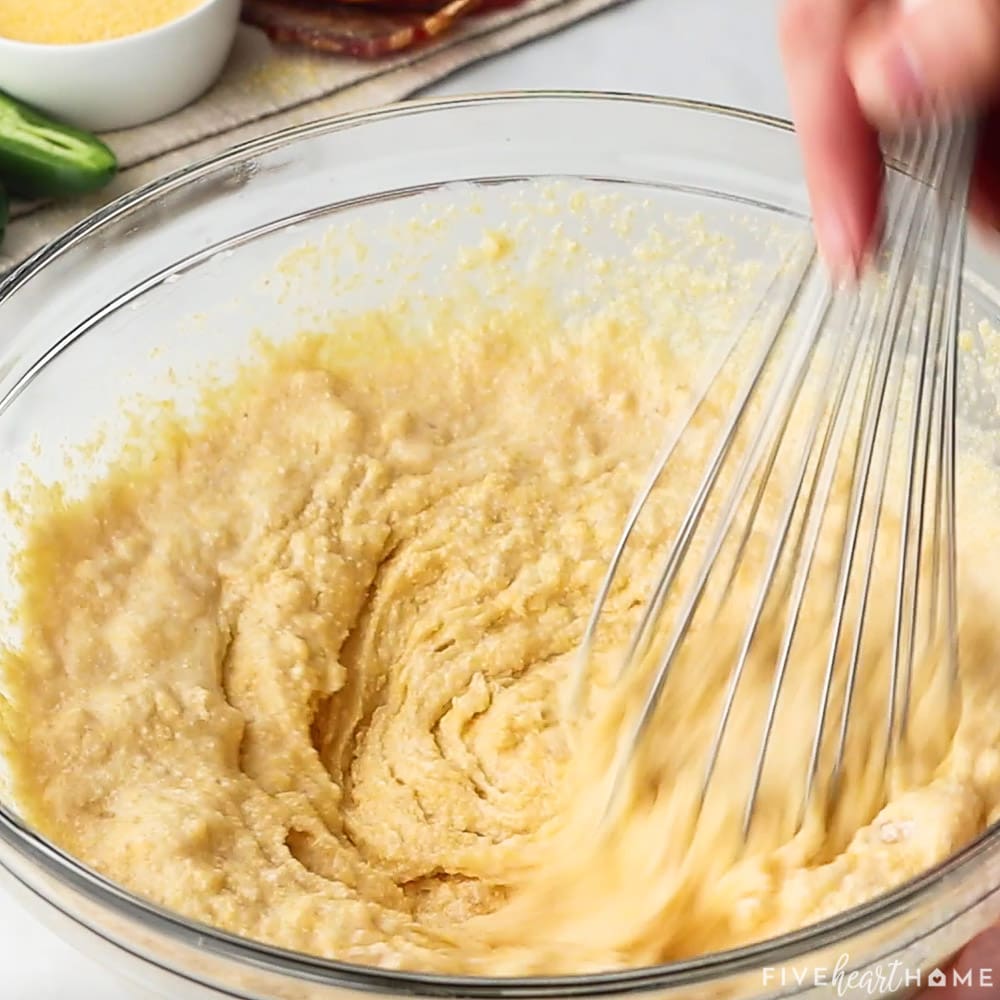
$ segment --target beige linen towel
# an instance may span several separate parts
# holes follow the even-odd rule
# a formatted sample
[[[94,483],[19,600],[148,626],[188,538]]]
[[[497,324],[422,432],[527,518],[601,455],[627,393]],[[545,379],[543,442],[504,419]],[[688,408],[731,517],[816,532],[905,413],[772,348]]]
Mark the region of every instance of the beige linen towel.
[[[15,205],[0,259],[1,274],[103,204],[163,174],[257,136],[322,117],[361,110],[402,100],[461,68],[546,35],[626,0],[527,0],[522,5],[493,14],[469,18],[433,44],[382,61],[364,62],[273,46],[260,31],[242,26],[224,74],[213,90],[196,103],[169,118],[134,129],[111,133],[105,137],[118,156],[122,170],[111,186],[95,196],[56,205]]]

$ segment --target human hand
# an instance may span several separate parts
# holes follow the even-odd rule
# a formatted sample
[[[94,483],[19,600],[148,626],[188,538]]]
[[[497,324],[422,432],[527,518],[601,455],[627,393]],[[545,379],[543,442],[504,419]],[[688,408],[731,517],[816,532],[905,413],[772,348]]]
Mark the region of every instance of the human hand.
[[[984,1000],[1000,998],[1000,926],[995,926],[970,943],[960,954],[946,977],[945,986],[927,988],[916,1000]]]
[[[819,245],[830,267],[838,274],[856,273],[873,244],[883,175],[877,132],[898,130],[902,125],[936,116],[974,115],[980,119],[980,143],[970,191],[970,210],[975,218],[989,229],[1000,230],[1000,0],[785,0],[781,21],[781,45],[794,118],[801,143]],[[975,939],[958,957],[947,986],[926,991],[927,1000],[964,1000],[971,997],[1000,997],[1000,926]],[[983,986],[983,969],[993,971],[991,987]]]
[[[839,275],[857,273],[874,242],[883,170],[876,134],[933,116],[974,115],[981,118],[980,143],[970,195],[970,212],[986,227],[1000,231],[1000,0],[786,0],[781,18],[781,45],[795,123],[799,134],[820,249],[832,270]]]

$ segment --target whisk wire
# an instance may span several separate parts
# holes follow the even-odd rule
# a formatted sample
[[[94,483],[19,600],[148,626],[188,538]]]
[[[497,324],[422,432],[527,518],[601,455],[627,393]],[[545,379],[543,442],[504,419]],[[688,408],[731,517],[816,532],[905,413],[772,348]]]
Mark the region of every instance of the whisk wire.
[[[717,364],[701,385],[686,413],[655,460],[652,470],[629,512],[622,532],[617,542],[585,629],[576,664],[570,698],[570,706],[573,713],[579,713],[598,624],[626,551],[639,519],[682,439],[715,383],[732,360],[742,342],[740,334],[742,327],[738,327],[738,334],[732,338]],[[783,267],[779,267],[772,276],[751,315],[747,325],[757,318],[775,294],[783,278]],[[815,251],[795,275],[792,292],[788,299],[788,310],[801,293],[810,270]],[[775,338],[764,348],[760,362],[762,367],[773,350],[781,324],[775,325]]]
[[[810,455],[820,431],[826,409],[825,402],[821,397],[816,404],[795,480],[787,498],[779,529],[774,541],[761,585],[728,682],[721,715],[715,731],[701,788],[700,801],[703,804],[719,758],[725,733],[748,660],[751,648],[764,613],[792,525],[798,500],[806,481],[810,463]],[[840,398],[844,390],[849,367],[837,363],[842,360],[839,352],[831,352],[823,384],[833,383],[834,370],[839,367],[842,371],[836,381],[835,398]],[[796,551],[801,551],[801,543],[820,481],[818,474],[813,477],[806,506],[807,514],[803,521],[795,547]],[[820,451],[822,459],[831,439],[832,424],[828,423]],[[822,319],[815,327],[810,323],[810,337],[821,336],[825,323]],[[796,580],[792,600],[793,616],[798,588]],[[755,517],[757,503],[750,517]]]
[[[766,327],[656,576],[620,664],[620,679],[646,660],[670,605],[670,621],[633,721],[624,730],[610,775],[609,814],[708,594],[718,582],[716,620],[743,569],[764,501],[778,489],[777,522],[769,537],[709,740],[697,810],[704,808],[762,624],[777,606],[781,628],[742,810],[742,838],[749,838],[817,557],[830,518],[832,490],[845,460],[848,467],[845,510],[833,531],[840,543],[829,603],[830,625],[797,822],[799,829],[820,789],[829,808],[843,779],[854,702],[862,672],[877,555],[886,532],[887,491],[898,447],[902,447],[903,483],[891,625],[883,778],[888,774],[893,754],[908,733],[915,664],[921,649],[932,650],[943,628],[949,679],[958,680],[955,468],[958,344],[965,231],[963,212],[969,181],[975,132],[964,124],[935,126],[903,141],[898,154],[906,170],[888,184],[883,283],[869,274],[857,296],[832,287],[821,272],[814,246],[792,273],[791,288]],[[744,342],[741,334],[732,340],[661,452],[629,513],[586,626],[574,677],[571,706],[579,712],[597,629],[641,517],[698,414]],[[842,671],[839,719],[827,748],[838,670]],[[785,286],[782,268],[765,294]],[[804,389],[816,383],[817,398],[805,404]],[[917,282],[929,276],[926,300],[918,295]],[[820,781],[820,764],[830,750],[830,768]],[[904,386],[914,388],[904,414]],[[686,561],[695,554],[700,560],[689,574]],[[804,423],[796,416],[801,405],[809,410]],[[930,575],[920,573],[929,554]],[[800,447],[790,463],[785,451]],[[766,314],[759,304],[751,318]]]
[[[861,434],[851,475],[850,506],[845,528],[834,608],[832,636],[826,663],[822,700],[811,753],[807,788],[811,795],[824,735],[833,678],[841,649],[852,584],[860,588],[846,674],[846,684],[828,795],[834,798],[842,774],[867,618],[876,552],[875,540],[880,529],[891,454],[891,435],[897,421],[902,389],[902,369],[892,361],[902,362],[912,343],[915,300],[905,294],[912,282],[912,271],[907,265],[918,251],[921,232],[919,184],[913,183],[890,207],[890,229],[885,243],[894,249],[889,258],[887,279],[888,297],[883,308],[872,310],[878,346],[875,360],[871,368],[860,417]],[[905,159],[915,160],[918,177],[931,171],[942,149],[935,136],[911,149]],[[860,580],[854,577],[866,511],[870,524]],[[882,441],[881,457],[876,454],[883,429],[889,429]]]
[[[941,299],[939,283],[933,283],[929,290],[930,300],[927,306],[921,340],[920,374],[916,387],[917,396],[913,409],[909,439],[907,481],[910,486],[904,499],[893,643],[893,689],[890,695],[890,722],[886,737],[887,748],[894,746],[895,677],[902,660],[902,687],[898,712],[899,740],[905,740],[907,733],[921,589],[919,568],[922,562],[924,543],[924,517],[928,480],[933,415],[924,400],[931,394],[936,362],[945,328],[937,312]],[[940,259],[944,251],[948,228],[955,214],[947,212],[947,207],[961,183],[958,165],[964,152],[964,136],[960,135],[948,148],[948,158],[937,181],[940,186],[941,211],[935,215],[932,259]],[[904,606],[907,616],[905,641],[902,635]],[[911,529],[915,535],[912,545],[908,544]]]
[[[797,545],[795,575],[787,619],[779,651],[766,718],[743,816],[743,836],[748,835],[777,711],[777,707],[797,629],[826,509],[836,470],[836,459],[848,426],[847,411],[842,404],[852,375],[857,375],[856,353],[862,341],[863,325],[854,323],[852,340],[848,345],[831,408],[834,416],[827,424],[800,531],[806,545]],[[789,496],[785,519],[785,531],[793,518],[821,420],[827,410],[821,403],[817,406],[816,421],[804,448],[799,479]],[[742,674],[750,649],[750,644],[770,589],[772,569],[767,576],[752,617],[753,628],[749,628],[738,668]],[[776,570],[784,541],[784,530],[775,548],[772,565]],[[811,765],[805,802],[808,798],[813,775]],[[720,748],[724,732],[723,728],[716,737]],[[831,454],[829,446],[834,441],[838,445]]]
[[[754,436],[753,445],[741,464],[697,576],[685,595],[675,628],[657,664],[653,679],[636,721],[624,746],[621,767],[626,766],[651,719],[673,664],[701,603],[711,571],[736,518],[739,506],[763,452],[768,451],[765,468],[772,469],[783,436],[770,437],[764,432]],[[788,425],[788,416],[808,372],[810,361],[816,348],[816,338],[802,338],[800,349],[791,355],[783,377],[777,380],[762,419],[762,431],[775,421],[786,430]],[[675,578],[680,560],[671,556],[663,566],[649,608],[654,614],[645,616],[629,650],[622,667],[626,670],[645,654],[650,632],[649,624],[656,619],[666,594]],[[727,450],[718,449],[707,476],[703,479],[696,496],[698,507],[684,544],[684,552],[689,545],[705,507],[705,501],[717,477],[736,430],[722,438]],[[749,382],[745,399],[741,399],[730,425],[735,429],[751,393],[763,376],[763,366]],[[830,309],[829,295],[824,292],[814,307],[818,314],[825,315]],[[619,774],[614,782],[617,787],[623,774]]]
[[[620,676],[645,655],[655,624],[658,620],[669,588],[689,548],[706,509],[709,497],[718,480],[726,460],[730,453],[755,392],[765,379],[769,365],[778,352],[787,317],[794,304],[794,298],[788,304],[763,346],[750,370],[750,374],[732,410],[719,443],[712,455],[707,470],[683,519],[674,541],[663,564],[645,611],[634,633],[621,665]],[[803,275],[804,280],[814,259],[812,255]],[[739,480],[745,489],[746,477],[741,473]],[[804,286],[798,283],[796,297]]]

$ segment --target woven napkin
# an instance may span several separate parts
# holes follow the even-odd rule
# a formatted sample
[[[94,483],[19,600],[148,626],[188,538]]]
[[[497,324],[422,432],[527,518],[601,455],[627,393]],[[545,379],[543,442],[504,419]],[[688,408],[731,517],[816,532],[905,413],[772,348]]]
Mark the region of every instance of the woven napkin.
[[[434,43],[379,62],[365,62],[273,46],[260,31],[242,25],[226,69],[217,85],[201,100],[167,119],[137,128],[110,133],[104,137],[117,153],[121,169],[115,181],[98,195],[56,205],[16,204],[0,255],[0,275],[105,203],[166,173],[260,135],[327,116],[366,109],[402,100],[461,68],[549,34],[625,0],[528,0],[514,8],[465,20]]]

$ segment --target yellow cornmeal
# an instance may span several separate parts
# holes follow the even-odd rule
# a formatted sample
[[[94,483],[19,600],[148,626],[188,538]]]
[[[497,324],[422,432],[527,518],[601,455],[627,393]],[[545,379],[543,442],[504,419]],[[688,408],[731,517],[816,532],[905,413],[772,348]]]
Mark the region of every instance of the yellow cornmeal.
[[[203,0],[29,0],[0,0],[0,37],[18,41],[46,44],[78,44],[109,40],[139,33],[160,26],[178,18],[200,6]]]
[[[566,688],[585,620],[624,518],[671,418],[687,406],[691,359],[636,325],[597,320],[572,331],[546,317],[496,313],[488,323],[416,341],[382,315],[346,349],[334,332],[270,349],[229,388],[211,394],[204,420],[188,429],[165,418],[160,445],[145,462],[133,456],[80,501],[36,497],[22,563],[24,645],[6,663],[12,697],[5,717],[18,794],[32,822],[64,848],[135,892],[188,917],[283,947],[377,966],[473,973],[560,973],[643,965],[756,940],[850,906],[926,869],[980,832],[1000,806],[1000,620],[991,605],[999,548],[985,499],[997,485],[987,469],[966,462],[959,497],[981,505],[962,520],[963,666],[961,713],[953,740],[938,671],[917,671],[912,728],[919,733],[919,767],[883,808],[878,793],[888,631],[875,628],[858,685],[840,807],[828,818],[813,812],[797,834],[795,819],[830,625],[820,608],[807,609],[747,852],[737,852],[739,822],[779,635],[770,633],[751,663],[716,780],[696,831],[690,810],[740,630],[727,615],[692,638],[694,654],[679,662],[640,762],[642,778],[604,828],[598,827],[621,700],[609,696],[609,678],[718,429],[706,418],[687,435],[688,459],[656,495],[599,633],[587,709],[576,723],[565,712]],[[896,574],[891,558],[875,566],[873,621],[884,623]],[[766,504],[746,558],[759,572],[779,513]],[[823,547],[813,572],[834,573],[837,549]],[[750,604],[752,574],[737,580]]]

